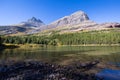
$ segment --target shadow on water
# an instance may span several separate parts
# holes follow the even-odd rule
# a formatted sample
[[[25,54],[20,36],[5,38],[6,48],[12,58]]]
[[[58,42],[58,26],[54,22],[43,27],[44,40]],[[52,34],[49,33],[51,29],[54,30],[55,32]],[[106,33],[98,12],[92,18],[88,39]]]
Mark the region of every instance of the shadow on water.
[[[115,65],[119,67],[120,67],[120,52],[115,52],[117,53],[110,53],[109,55],[105,55],[101,56],[103,60],[107,62],[108,64]]]
[[[7,54],[3,52],[7,49],[12,50],[13,50],[17,48],[19,48],[19,46],[15,45],[7,45],[7,46],[3,44],[1,44],[0,47],[0,55],[4,54],[2,53]],[[1,60],[1,59],[0,58],[0,60]]]
[[[1,44],[0,46],[0,50],[8,49],[12,49],[19,48],[19,46],[15,45],[7,45]]]
[[[65,65],[72,62],[78,60],[85,61],[89,60],[87,61],[91,60],[89,59],[94,60],[85,54],[78,54],[81,53],[94,51],[96,50],[90,49],[92,50],[86,49],[86,50],[78,48],[73,49],[73,48],[70,47],[68,48],[59,47],[61,48],[56,47],[44,48],[42,48],[44,47],[40,48],[42,47],[38,48],[32,49],[34,48],[26,49],[25,48],[23,49],[18,48],[12,49],[3,49],[5,50],[1,52],[0,57],[1,60],[37,60],[41,61],[46,62],[61,64],[65,64]]]
[[[120,52],[120,51],[119,47],[84,47],[76,46],[78,47],[74,46],[70,47],[71,46],[59,47],[48,47],[46,48],[42,47],[34,48],[30,48],[28,49],[27,47],[23,48],[22,49],[17,46],[11,45],[13,46],[7,46],[4,50],[0,51],[0,59],[17,59],[22,60],[31,59],[35,59],[37,60],[53,62],[57,63],[61,62],[59,63],[78,60],[81,61],[88,61],[96,59],[101,59],[107,62],[116,63],[118,64],[120,61],[120,54],[116,52]],[[94,53],[96,55],[90,55]],[[101,54],[103,55],[98,55]]]

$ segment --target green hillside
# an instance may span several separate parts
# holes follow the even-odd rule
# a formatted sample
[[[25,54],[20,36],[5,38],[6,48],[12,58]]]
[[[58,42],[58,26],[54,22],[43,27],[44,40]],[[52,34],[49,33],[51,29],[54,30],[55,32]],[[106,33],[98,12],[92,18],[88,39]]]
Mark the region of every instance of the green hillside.
[[[2,36],[2,42],[5,43],[20,44],[27,44],[25,43],[31,44],[35,44],[50,45],[81,45],[85,44],[83,45],[88,44],[110,44],[108,45],[115,44],[120,44],[120,31],[119,31],[120,29],[113,29],[109,30],[96,31],[84,32],[70,33],[66,33],[62,34],[52,33],[53,34],[46,36],[48,35],[43,35],[39,36],[41,35],[38,36],[37,34],[25,36]]]

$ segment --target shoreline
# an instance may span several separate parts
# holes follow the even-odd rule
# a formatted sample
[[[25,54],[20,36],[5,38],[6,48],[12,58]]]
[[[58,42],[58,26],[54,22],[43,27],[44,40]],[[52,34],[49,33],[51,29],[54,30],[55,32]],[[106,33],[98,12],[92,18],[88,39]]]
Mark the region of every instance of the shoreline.
[[[82,44],[80,45],[60,45],[63,46],[120,46],[120,44]]]
[[[33,47],[45,47],[43,46],[47,47],[45,46],[49,47],[50,46],[55,47],[68,46],[92,46],[90,47],[94,46],[92,47],[96,46],[100,46],[103,47],[101,46],[105,47],[104,46],[108,47],[112,46],[110,47],[114,46],[112,47],[117,46],[118,46],[119,48],[120,44],[87,44],[73,45],[59,45],[57,46],[49,45],[35,44],[8,44],[4,43],[4,45],[9,47],[12,46],[16,46],[20,47],[24,46]]]
[[[47,80],[82,80],[80,79],[89,80],[94,80],[102,78],[95,75],[98,73],[106,67],[109,69],[109,67],[108,67],[104,64],[101,65],[101,62],[97,60],[95,60],[87,62],[81,62],[83,63],[77,62],[72,63],[74,64],[64,65],[55,64],[44,62],[31,60],[28,60],[24,61],[5,61],[3,65],[3,63],[0,63],[0,79],[5,80],[9,79],[26,80],[38,80],[36,79],[44,80],[42,79]]]
[[[9,61],[3,64],[0,64],[3,66],[0,66],[0,79],[5,80],[9,79],[26,80],[39,80],[37,79],[42,80],[72,80],[70,79],[74,80],[83,79],[87,80],[91,79],[92,80],[96,80],[96,77],[94,73],[93,74],[91,73],[87,73],[84,71],[89,71],[89,69],[93,68],[95,65],[99,63],[99,61],[95,61],[87,63],[75,63],[78,65],[70,65],[64,66],[56,64],[54,64],[38,61],[21,61],[19,62]]]
[[[78,66],[72,65],[63,66],[49,63],[46,63],[38,61],[24,61],[20,62],[11,62],[10,64],[10,62],[7,64],[2,64],[8,66],[6,67],[2,67],[0,71],[0,73],[4,74],[6,75],[0,75],[0,78],[3,79],[9,79],[13,78],[13,79],[17,77],[19,79],[26,79],[24,80],[28,79],[26,80],[31,79],[39,79],[39,78],[43,79],[44,78],[46,80],[51,80],[51,79],[53,80],[60,79],[62,80],[63,78],[70,80],[68,79],[72,79],[76,80],[77,78],[80,79],[87,79],[85,78],[90,79],[90,78],[94,80],[95,80],[95,75],[93,75],[90,73],[85,73],[85,71],[89,71],[89,69],[93,68],[95,65],[99,63],[99,61],[95,61],[87,63],[76,63],[77,65]],[[13,76],[9,76],[12,75],[14,75],[14,78]],[[39,75],[40,76],[35,76],[35,75]],[[29,74],[28,72],[29,70]],[[9,75],[7,75],[8,73]],[[90,76],[87,76],[88,75]],[[42,77],[43,76],[45,77]]]

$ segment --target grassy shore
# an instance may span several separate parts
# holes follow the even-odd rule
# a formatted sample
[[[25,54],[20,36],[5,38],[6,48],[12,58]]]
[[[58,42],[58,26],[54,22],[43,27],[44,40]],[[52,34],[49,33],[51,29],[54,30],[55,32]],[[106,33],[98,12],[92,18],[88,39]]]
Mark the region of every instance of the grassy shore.
[[[61,45],[64,46],[120,46],[120,44],[82,44],[80,45]]]
[[[25,47],[30,48],[43,47],[49,46],[48,47],[52,46],[53,45],[49,45],[35,44],[8,44],[4,43],[5,47],[12,47],[10,48],[17,46],[19,48],[27,48]],[[58,45],[61,46],[120,46],[120,44],[82,44],[80,45]]]

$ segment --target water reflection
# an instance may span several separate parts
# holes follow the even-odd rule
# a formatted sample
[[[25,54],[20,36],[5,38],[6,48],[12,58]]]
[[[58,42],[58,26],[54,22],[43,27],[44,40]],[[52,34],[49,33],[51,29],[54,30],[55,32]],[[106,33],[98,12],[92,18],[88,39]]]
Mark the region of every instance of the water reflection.
[[[80,61],[89,61],[95,59],[101,59],[108,62],[118,64],[120,63],[120,47],[88,47],[72,46],[64,46],[62,47],[42,47],[32,48],[28,48],[20,49],[22,48],[10,49],[5,49],[5,50],[0,52],[0,59],[3,60],[21,60],[32,59],[44,61],[49,62],[57,63],[61,63],[65,64],[70,62],[79,60]]]

